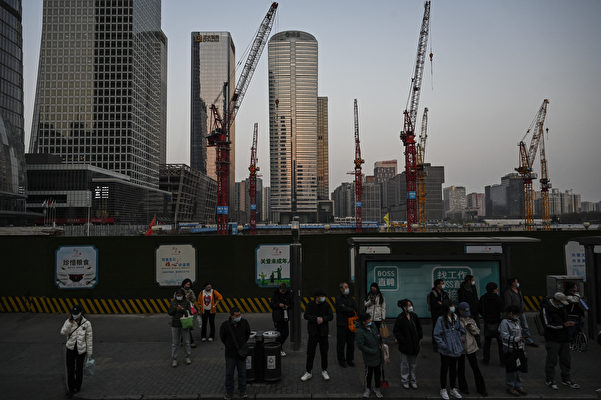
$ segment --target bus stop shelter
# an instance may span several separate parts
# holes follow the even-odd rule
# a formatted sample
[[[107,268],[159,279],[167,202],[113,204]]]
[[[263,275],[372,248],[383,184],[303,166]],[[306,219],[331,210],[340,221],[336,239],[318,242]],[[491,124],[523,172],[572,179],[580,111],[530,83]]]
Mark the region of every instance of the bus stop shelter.
[[[355,294],[358,304],[365,297],[372,282],[377,282],[385,298],[387,318],[394,318],[398,313],[397,300],[407,298],[413,302],[415,312],[422,317],[428,316],[427,295],[433,286],[434,280],[442,278],[445,282],[445,290],[449,292],[451,298],[456,300],[459,287],[466,275],[474,275],[478,293],[486,293],[485,287],[488,282],[494,282],[500,286],[509,278],[511,247],[516,244],[532,244],[540,242],[539,239],[527,237],[499,237],[419,236],[377,237],[349,237],[351,267],[351,280],[355,282]]]

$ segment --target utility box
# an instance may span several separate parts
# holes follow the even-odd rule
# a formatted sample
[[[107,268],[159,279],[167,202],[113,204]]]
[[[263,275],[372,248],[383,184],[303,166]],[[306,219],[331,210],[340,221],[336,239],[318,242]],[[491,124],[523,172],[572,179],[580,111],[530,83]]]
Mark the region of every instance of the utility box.
[[[573,275],[547,275],[547,296],[552,297],[556,292],[565,292],[565,282],[572,282],[578,285],[578,291],[580,294],[580,296],[584,296],[584,281],[582,277]]]

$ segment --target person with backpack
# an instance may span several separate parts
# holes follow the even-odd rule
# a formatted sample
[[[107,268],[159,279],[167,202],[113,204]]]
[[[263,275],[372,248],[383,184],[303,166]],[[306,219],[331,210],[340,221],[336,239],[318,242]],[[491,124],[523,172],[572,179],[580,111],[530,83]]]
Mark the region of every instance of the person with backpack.
[[[83,316],[83,308],[76,304],[71,311],[69,316],[62,326],[60,333],[68,338],[65,344],[66,350],[66,358],[67,380],[68,391],[67,396],[70,397],[81,390],[83,378],[83,368],[86,358],[91,359],[93,347],[93,332],[91,322]]]
[[[206,282],[204,289],[199,296],[202,303],[202,316],[201,341],[203,342],[207,341],[212,342],[215,337],[215,321],[216,307],[223,299],[223,297],[217,290],[213,289],[211,282]],[[210,333],[207,338],[207,321],[210,325]]]
[[[281,356],[285,358],[286,354],[283,349],[284,343],[288,337],[289,333],[289,325],[290,313],[292,305],[292,293],[287,287],[286,283],[281,283],[278,289],[275,290],[270,303],[272,310],[272,318],[275,328],[280,334],[278,340],[281,345]]]
[[[176,292],[168,310],[168,315],[172,316],[171,326],[172,340],[172,350],[171,354],[172,360],[172,367],[177,367],[177,353],[180,342],[184,343],[186,355],[185,362],[187,365],[191,364],[191,359],[190,328],[183,328],[181,318],[185,316],[191,316],[190,305],[191,303],[186,299],[184,289],[180,287]]]
[[[465,330],[455,313],[456,309],[455,304],[451,301],[443,304],[443,315],[439,316],[436,323],[433,336],[437,344],[437,348],[440,355],[441,364],[440,369],[440,395],[442,399],[449,400],[449,395],[457,399],[463,398],[456,387],[457,371],[457,365],[459,358],[463,353],[465,340]],[[449,377],[449,390],[447,390],[447,373]]]
[[[343,282],[339,284],[340,293],[335,300],[336,317],[337,339],[337,357],[340,366],[344,368],[347,366],[354,367],[354,351],[355,335],[354,330],[349,329],[349,318],[356,317],[357,313],[356,305],[351,296],[348,283]]]
[[[458,361],[458,371],[459,389],[462,394],[469,394],[468,386],[465,374],[465,360],[467,359],[470,365],[475,381],[477,392],[484,397],[488,396],[484,380],[478,365],[476,354],[479,349],[476,339],[480,332],[471,313],[470,307],[467,302],[460,302],[458,307],[460,323],[465,328],[465,337],[464,350]]]
[[[421,324],[417,315],[414,311],[413,304],[408,298],[398,301],[398,305],[401,309],[401,313],[398,315],[393,328],[393,334],[398,344],[401,355],[400,370],[401,368],[401,383],[403,388],[407,389],[411,388],[416,389],[418,388],[416,381],[416,364],[417,356],[420,350],[420,342],[423,337],[423,332]]]
[[[375,324],[378,331],[380,330],[382,323],[386,318],[386,305],[384,297],[381,292],[377,283],[373,282],[370,286],[370,290],[366,297],[364,300],[365,313],[366,312],[371,315],[373,324]]]
[[[329,381],[330,377],[327,371],[328,365],[328,360],[327,356],[329,344],[328,339],[329,329],[328,324],[333,318],[333,314],[329,304],[326,301],[326,294],[322,289],[317,289],[314,293],[315,299],[307,305],[303,318],[307,321],[308,338],[307,349],[306,370],[300,380],[304,382],[312,378],[312,372],[313,364],[317,347],[319,344],[321,359],[322,377],[325,381]]]
[[[507,392],[514,396],[527,395],[527,392],[523,389],[520,371],[526,372],[527,361],[524,350],[525,340],[522,331],[520,320],[521,308],[517,305],[511,305],[506,308],[506,314],[499,326],[499,333],[503,346],[503,358],[505,363]]]
[[[371,390],[371,385],[372,377],[374,377],[375,384],[374,393],[377,398],[382,398],[383,394],[380,390],[381,380],[380,382],[381,374],[382,352],[381,348],[382,342],[379,331],[373,322],[369,313],[363,312],[359,314],[359,321],[355,337],[358,348],[362,352],[365,369],[365,381],[366,387],[362,397],[369,398]]]
[[[485,338],[483,350],[483,361],[484,365],[488,365],[490,362],[490,350],[493,338],[497,343],[499,362],[502,362],[502,343],[500,338],[498,329],[501,321],[503,310],[503,301],[498,294],[498,285],[494,282],[489,282],[486,286],[486,293],[479,299],[479,309],[484,321],[484,336]]]
[[[444,304],[449,302],[449,297],[448,293],[444,289],[444,281],[441,279],[437,279],[434,281],[434,285],[427,297],[428,310],[429,310],[431,314],[432,328],[432,341],[433,351],[437,353],[437,344],[433,337],[434,333],[434,329],[437,321],[440,316],[444,314]]]

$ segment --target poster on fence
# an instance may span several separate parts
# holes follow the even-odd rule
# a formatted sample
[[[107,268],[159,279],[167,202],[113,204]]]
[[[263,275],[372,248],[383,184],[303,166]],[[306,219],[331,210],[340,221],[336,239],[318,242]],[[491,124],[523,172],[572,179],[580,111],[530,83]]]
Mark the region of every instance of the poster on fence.
[[[60,246],[55,253],[55,283],[59,289],[90,289],[95,287],[98,281],[98,250],[93,246]]]
[[[259,287],[278,287],[281,283],[285,283],[290,287],[290,247],[287,243],[286,245],[277,244],[258,245],[255,251],[256,259],[256,282]]]
[[[156,282],[161,286],[180,286],[183,280],[187,278],[191,279],[193,283],[196,281],[196,256],[195,249],[192,245],[186,244],[184,245],[161,245],[156,250],[156,259],[155,263],[156,269]]]

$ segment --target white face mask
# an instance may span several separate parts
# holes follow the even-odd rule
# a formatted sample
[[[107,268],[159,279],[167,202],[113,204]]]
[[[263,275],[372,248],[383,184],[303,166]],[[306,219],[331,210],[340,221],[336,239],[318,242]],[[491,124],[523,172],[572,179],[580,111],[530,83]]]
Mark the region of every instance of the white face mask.
[[[453,313],[455,312],[456,308],[453,306],[452,305],[449,309],[450,312]]]
[[[407,309],[408,312],[413,312],[414,309],[413,306],[408,306]]]
[[[345,290],[344,288],[344,294],[347,295],[351,292],[350,291],[347,287]]]
[[[178,301],[182,301],[183,300],[183,296],[176,296],[176,300]]]

